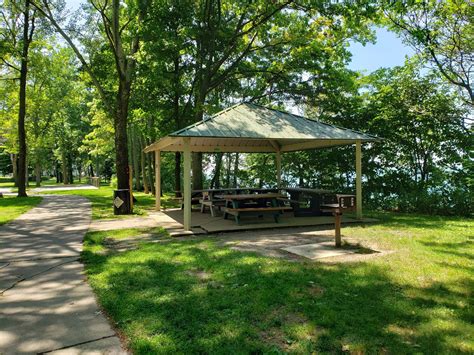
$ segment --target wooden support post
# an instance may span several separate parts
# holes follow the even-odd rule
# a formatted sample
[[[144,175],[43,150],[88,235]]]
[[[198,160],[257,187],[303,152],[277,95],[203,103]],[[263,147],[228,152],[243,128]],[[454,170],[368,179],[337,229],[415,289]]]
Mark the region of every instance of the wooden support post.
[[[156,152],[155,150],[155,209],[160,212],[161,206],[161,153],[158,149]]]
[[[190,142],[190,138],[186,137],[187,138],[183,138],[184,144],[183,157],[184,155],[183,172],[183,176],[184,210],[184,231],[191,231],[191,157]]]
[[[362,217],[362,183],[361,178],[362,178],[361,155],[362,155],[361,150],[361,141],[357,139],[356,144],[356,215],[357,219],[361,219]]]
[[[282,188],[281,179],[281,152],[282,151],[278,150],[276,152],[276,163],[277,181],[277,187],[278,189]]]
[[[337,212],[333,215],[335,215],[335,246],[337,247],[341,247],[341,213]]]

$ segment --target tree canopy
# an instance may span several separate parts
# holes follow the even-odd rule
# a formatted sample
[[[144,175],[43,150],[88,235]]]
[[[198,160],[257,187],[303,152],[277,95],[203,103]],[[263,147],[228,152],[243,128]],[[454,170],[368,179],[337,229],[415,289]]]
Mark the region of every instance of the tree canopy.
[[[62,0],[2,0],[0,23],[0,117],[3,160],[1,170],[11,172],[19,185],[25,185],[27,175],[39,185],[42,177],[51,176],[67,184],[87,176],[101,176],[122,188],[129,188],[129,165],[133,175],[133,188],[154,192],[154,156],[142,153],[145,146],[175,130],[182,128],[237,102],[248,101],[282,109],[295,110],[322,121],[378,135],[385,139],[382,143],[368,145],[364,152],[364,198],[374,207],[442,213],[472,213],[472,94],[473,46],[472,7],[462,0],[436,1],[392,2],[381,8],[370,2],[337,2],[308,0],[246,1],[87,0],[76,13],[70,13]],[[287,154],[282,158],[285,184],[349,191],[354,190],[353,148],[344,147]],[[274,184],[274,156],[264,154],[196,154],[193,158],[193,186],[257,185],[268,186]],[[374,26],[385,26],[398,34],[418,52],[401,67],[380,69],[373,73],[360,73],[349,69],[349,41],[375,42]],[[163,155],[162,186],[165,191],[180,193],[181,189],[181,155],[177,153]],[[22,64],[28,70],[21,75]]]

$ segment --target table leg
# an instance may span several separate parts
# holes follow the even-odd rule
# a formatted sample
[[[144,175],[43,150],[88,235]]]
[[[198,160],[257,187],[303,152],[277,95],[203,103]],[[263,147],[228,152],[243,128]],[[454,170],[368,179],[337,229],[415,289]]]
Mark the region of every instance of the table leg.
[[[237,211],[235,216],[235,220],[238,225],[240,225],[240,212]],[[239,202],[237,201],[232,201],[233,208],[235,209],[239,208]]]
[[[225,202],[224,215],[224,219],[227,219],[228,213],[226,211],[227,207],[228,209],[229,202],[227,199]]]
[[[280,211],[275,211],[277,212],[273,214],[275,222],[275,223],[279,223],[279,217]],[[272,208],[273,207],[278,207],[278,200],[276,198],[272,198],[271,201]]]

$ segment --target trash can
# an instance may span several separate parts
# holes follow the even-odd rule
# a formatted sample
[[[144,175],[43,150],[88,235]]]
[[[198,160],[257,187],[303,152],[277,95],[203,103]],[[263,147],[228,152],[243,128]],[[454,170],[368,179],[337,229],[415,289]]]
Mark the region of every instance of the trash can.
[[[128,214],[132,213],[130,202],[130,190],[128,189],[117,189],[119,190],[114,190],[114,197],[113,201],[114,209],[114,215],[121,215]]]

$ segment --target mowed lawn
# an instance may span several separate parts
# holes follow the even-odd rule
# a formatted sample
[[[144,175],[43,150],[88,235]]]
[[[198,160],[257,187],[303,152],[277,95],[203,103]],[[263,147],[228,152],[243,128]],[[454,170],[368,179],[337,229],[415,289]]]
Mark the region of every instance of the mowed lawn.
[[[40,197],[21,197],[19,198],[15,196],[5,196],[2,198],[0,198],[0,225],[4,224],[18,217],[32,208],[36,206],[41,202],[42,198]]]
[[[158,231],[158,243],[143,243],[135,250],[118,253],[104,253],[103,239],[139,235],[139,230],[88,233],[83,254],[89,280],[100,302],[128,343],[131,350],[138,354],[161,353],[302,353],[450,353],[474,353],[474,317],[472,309],[473,273],[473,220],[452,218],[389,214],[377,214],[381,221],[378,225],[345,227],[342,234],[393,252],[361,261],[349,263],[295,262],[220,247],[212,237],[174,240]]]

